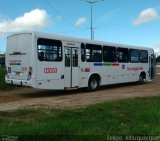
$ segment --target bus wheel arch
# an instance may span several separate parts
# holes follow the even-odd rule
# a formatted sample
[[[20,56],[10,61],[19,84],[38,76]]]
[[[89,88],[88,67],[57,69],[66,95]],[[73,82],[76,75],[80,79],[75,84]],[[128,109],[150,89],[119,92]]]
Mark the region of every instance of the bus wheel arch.
[[[143,71],[139,74],[139,84],[142,84],[146,82],[146,73],[147,72]]]
[[[101,80],[101,78],[99,74],[97,73],[93,73],[95,74],[91,74],[89,77],[88,81],[88,85],[87,90],[90,91],[94,91],[99,88]]]

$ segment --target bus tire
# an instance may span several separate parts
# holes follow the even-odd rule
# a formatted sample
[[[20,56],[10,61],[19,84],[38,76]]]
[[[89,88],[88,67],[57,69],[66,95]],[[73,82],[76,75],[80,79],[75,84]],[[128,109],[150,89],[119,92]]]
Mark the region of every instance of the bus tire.
[[[93,91],[97,90],[100,84],[99,83],[99,78],[95,76],[91,76],[89,79],[88,86],[87,90],[89,91]]]
[[[142,72],[139,76],[139,84],[144,84],[146,81],[146,76],[145,72]]]

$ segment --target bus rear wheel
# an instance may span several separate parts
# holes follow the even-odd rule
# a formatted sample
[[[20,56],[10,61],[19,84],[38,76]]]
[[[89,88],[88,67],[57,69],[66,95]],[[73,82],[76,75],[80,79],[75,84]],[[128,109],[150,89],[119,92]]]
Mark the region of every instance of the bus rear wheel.
[[[88,87],[87,90],[90,91],[96,91],[94,90],[98,89],[99,85],[99,78],[95,76],[91,76],[88,83]]]

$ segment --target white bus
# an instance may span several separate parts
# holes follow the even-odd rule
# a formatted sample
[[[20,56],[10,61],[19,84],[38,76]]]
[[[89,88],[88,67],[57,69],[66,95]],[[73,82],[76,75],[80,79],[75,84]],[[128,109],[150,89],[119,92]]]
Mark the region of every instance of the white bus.
[[[6,59],[6,78],[5,76],[6,83],[16,85],[27,86],[35,88],[46,89],[60,90],[67,89],[73,89],[82,88],[86,87],[90,91],[96,90],[99,86],[113,84],[121,83],[134,82],[138,81],[142,83],[153,80],[155,76],[155,65],[154,52],[152,48],[146,48],[128,45],[89,40],[77,38],[54,35],[34,32],[32,33],[19,33],[9,36],[7,40]]]

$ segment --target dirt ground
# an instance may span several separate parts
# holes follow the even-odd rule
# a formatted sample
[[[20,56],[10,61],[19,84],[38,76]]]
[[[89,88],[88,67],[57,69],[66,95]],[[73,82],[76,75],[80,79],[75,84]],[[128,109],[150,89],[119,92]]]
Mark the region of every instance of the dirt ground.
[[[159,96],[160,96],[160,68],[158,68],[157,71],[157,75],[155,80],[146,84],[141,85],[137,85],[137,83],[123,84],[108,86],[103,87],[99,90],[94,92],[86,92],[82,89],[74,91],[56,91],[42,90],[30,88],[22,88],[20,87],[13,90],[6,90],[4,91],[0,90],[0,111],[12,110],[16,109],[27,108],[62,108],[60,109],[67,108],[71,108],[84,107],[91,104],[101,103],[101,102],[114,100],[130,98],[138,97]]]

